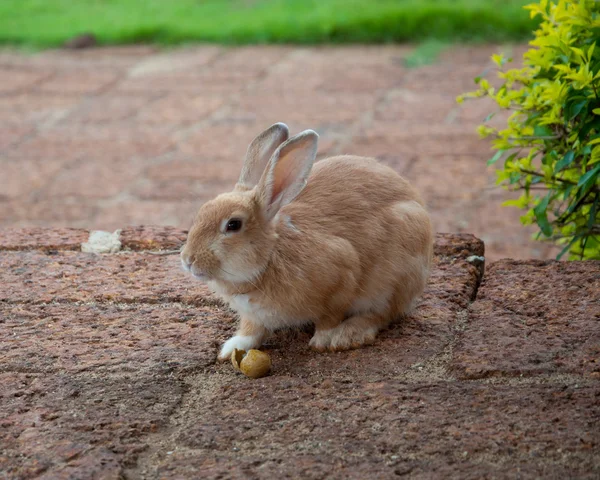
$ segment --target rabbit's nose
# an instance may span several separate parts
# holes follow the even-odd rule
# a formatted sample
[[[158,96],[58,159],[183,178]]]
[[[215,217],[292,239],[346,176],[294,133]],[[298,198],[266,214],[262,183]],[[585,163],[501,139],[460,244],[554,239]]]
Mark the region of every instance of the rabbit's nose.
[[[191,269],[193,262],[193,261],[192,257],[182,253],[181,256],[181,262],[184,269],[185,270],[189,272]]]

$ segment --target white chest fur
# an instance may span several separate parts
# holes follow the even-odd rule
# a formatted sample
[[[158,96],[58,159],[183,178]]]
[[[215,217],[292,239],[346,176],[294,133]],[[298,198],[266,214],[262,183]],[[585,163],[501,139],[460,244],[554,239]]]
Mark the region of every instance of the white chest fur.
[[[266,302],[261,302],[261,298],[248,294],[229,295],[222,291],[218,286],[213,284],[212,289],[228,303],[233,310],[243,317],[263,326],[269,330],[276,330],[276,329],[300,325],[307,322],[307,319],[298,319],[291,316],[285,312],[280,311],[268,305],[265,305]]]

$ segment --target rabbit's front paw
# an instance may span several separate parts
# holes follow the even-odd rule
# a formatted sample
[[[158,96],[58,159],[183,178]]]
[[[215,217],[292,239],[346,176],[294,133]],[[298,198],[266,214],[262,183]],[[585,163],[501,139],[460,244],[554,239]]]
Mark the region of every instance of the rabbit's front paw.
[[[235,335],[235,336],[226,341],[223,345],[218,356],[218,360],[224,361],[228,360],[235,349],[247,351],[251,349],[260,347],[263,337],[247,335]]]

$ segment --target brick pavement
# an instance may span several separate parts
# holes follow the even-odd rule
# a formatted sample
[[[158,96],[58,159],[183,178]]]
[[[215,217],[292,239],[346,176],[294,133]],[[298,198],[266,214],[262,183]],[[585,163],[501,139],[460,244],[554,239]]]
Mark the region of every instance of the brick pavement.
[[[499,46],[451,48],[433,65],[409,70],[402,63],[411,46],[316,48],[268,47],[226,48],[209,46],[161,52],[149,47],[104,48],[79,51],[52,51],[29,56],[0,50],[0,227],[73,227],[112,230],[123,225],[154,224],[188,227],[200,203],[233,185],[247,144],[255,134],[276,121],[285,121],[294,132],[307,128],[317,129],[321,136],[320,156],[343,153],[377,156],[418,185],[428,202],[438,231],[474,233],[486,241],[488,258],[550,258],[555,250],[530,239],[531,231],[520,227],[518,210],[499,207],[510,195],[494,187],[494,173],[484,165],[490,155],[488,143],[478,139],[474,129],[492,106],[485,102],[455,105],[455,96],[473,87],[473,78],[489,66],[489,57]]]
[[[20,479],[321,478],[532,478],[597,478],[600,474],[600,262],[493,261],[485,271],[472,258],[484,254],[483,242],[470,235],[437,235],[433,274],[414,314],[380,333],[373,346],[347,352],[319,354],[308,349],[309,331],[278,333],[264,347],[274,360],[271,376],[251,381],[215,359],[219,346],[235,329],[235,318],[205,288],[182,273],[177,257],[152,255],[147,251],[174,248],[186,235],[174,228],[140,227],[122,229],[120,253],[97,255],[79,251],[89,232],[77,229],[0,230],[0,455],[0,478]]]

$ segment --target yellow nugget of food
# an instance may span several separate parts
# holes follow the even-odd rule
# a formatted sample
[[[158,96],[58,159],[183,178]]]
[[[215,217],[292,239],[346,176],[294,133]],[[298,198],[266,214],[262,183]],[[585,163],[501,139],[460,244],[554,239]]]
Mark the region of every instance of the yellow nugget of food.
[[[257,379],[266,376],[269,372],[271,368],[271,359],[267,353],[254,349],[249,350],[247,353],[243,350],[236,349],[232,352],[231,359],[234,368],[240,371],[245,375],[251,378]]]

